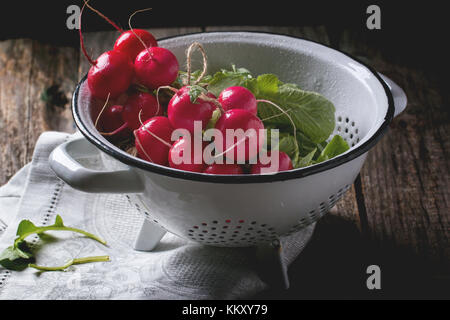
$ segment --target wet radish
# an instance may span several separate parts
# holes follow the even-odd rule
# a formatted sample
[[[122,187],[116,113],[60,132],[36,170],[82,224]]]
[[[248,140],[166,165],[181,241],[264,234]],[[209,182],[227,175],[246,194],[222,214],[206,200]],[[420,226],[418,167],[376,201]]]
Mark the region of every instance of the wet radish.
[[[173,127],[185,129],[192,133],[194,132],[194,122],[197,121],[201,122],[203,128],[205,128],[211,118],[216,107],[212,102],[206,101],[202,98],[198,98],[195,103],[191,102],[189,91],[191,87],[187,86],[184,86],[172,97],[168,105],[167,114],[168,112],[168,117]],[[209,95],[208,98],[213,98],[213,95]]]
[[[222,106],[225,111],[232,109],[242,109],[248,111],[253,114],[257,116],[257,101],[253,93],[247,89],[243,87],[239,86],[234,86],[226,89],[221,92],[218,98],[218,101]]]
[[[132,130],[138,129],[141,125],[139,117],[139,113],[141,112],[141,120],[144,121],[150,118],[155,116],[159,116],[163,114],[163,110],[159,106],[157,100],[153,94],[143,92],[139,92],[129,96],[124,104],[122,116],[123,121],[127,123],[128,128]]]
[[[136,56],[145,48],[155,47],[157,46],[157,42],[153,35],[149,32],[145,30],[141,29],[134,29],[123,32],[117,39],[114,45],[114,50],[119,51],[123,53],[129,57],[131,61],[135,61]]]
[[[224,175],[231,175],[244,174],[243,170],[241,166],[236,164],[229,164],[223,163],[225,164],[219,164],[215,163],[206,167],[203,173],[211,174]]]
[[[272,173],[273,173],[290,170],[293,169],[293,165],[291,160],[290,158],[286,153],[279,151],[278,154],[278,165],[273,164],[273,169],[271,166],[272,165],[270,162],[267,164],[262,164],[259,160],[256,164],[252,165],[250,170],[251,174]],[[271,157],[271,152],[268,152],[266,156]]]
[[[168,165],[168,155],[171,144],[171,137],[173,129],[169,121],[166,117],[158,116],[149,119],[137,130],[134,131],[135,139],[135,146],[140,158],[157,164],[164,165]]]
[[[105,100],[109,94],[111,98],[115,98],[127,90],[131,83],[133,76],[133,63],[126,55],[118,51],[108,51],[99,56],[94,62],[87,53],[84,43],[81,28],[81,18],[86,2],[80,12],[79,21],[80,25],[79,26],[80,46],[84,54],[90,63],[91,67],[88,73],[87,82],[92,95],[96,98]]]
[[[222,152],[227,158],[231,158],[240,163],[247,161],[256,157],[264,142],[264,135],[259,131],[264,129],[264,126],[261,120],[253,114],[243,109],[232,109],[227,111],[220,117],[215,126],[221,133],[223,138],[223,148]],[[227,131],[231,129],[237,134],[241,128],[242,135],[234,135],[227,137]]]
[[[133,76],[133,66],[130,60],[123,54],[117,51],[108,51],[99,56],[99,57],[90,68],[87,79],[89,88],[93,96],[100,99],[106,99],[109,93],[112,99],[117,97],[128,89],[131,83]]]
[[[99,127],[95,126],[100,129],[104,132],[112,132],[119,128],[124,124],[124,120],[122,118],[122,113],[124,109],[122,105],[113,105],[111,106],[106,108],[100,118],[99,119],[98,126]]]
[[[206,166],[203,160],[203,150],[207,143],[202,143],[200,150],[195,150],[195,146],[193,142],[191,144],[191,139],[186,137],[182,137],[174,143],[169,152],[168,159],[170,167],[176,169],[202,173]]]
[[[139,83],[151,89],[156,89],[162,86],[167,86],[173,83],[178,76],[179,66],[178,62],[175,56],[170,50],[159,47],[152,47],[142,50],[136,57],[134,64],[134,69],[136,77]]]

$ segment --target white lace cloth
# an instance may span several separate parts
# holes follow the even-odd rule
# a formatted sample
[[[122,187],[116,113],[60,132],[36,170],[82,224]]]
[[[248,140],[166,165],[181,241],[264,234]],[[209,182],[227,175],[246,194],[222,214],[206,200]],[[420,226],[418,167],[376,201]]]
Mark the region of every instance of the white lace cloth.
[[[127,201],[124,195],[89,194],[74,190],[55,176],[48,164],[48,156],[55,147],[72,137],[64,133],[48,132],[39,137],[31,163],[22,168],[7,184],[0,188],[0,251],[13,244],[18,223],[23,219],[29,219],[37,225],[52,224],[57,214],[61,215],[66,225],[83,229],[99,236],[107,241],[107,247],[93,240],[68,232],[48,232],[57,238],[44,244],[38,251],[36,258],[38,265],[61,265],[73,258],[100,255],[110,255],[111,261],[72,266],[67,272],[42,272],[29,268],[23,271],[9,271],[0,267],[0,299],[232,299],[247,298],[264,289],[266,285],[258,278],[252,266],[252,257],[246,249],[208,247],[186,241],[167,233],[153,252],[139,252],[133,250],[132,245],[144,218]],[[282,239],[285,263],[290,264],[303,248],[313,231],[313,227],[309,227],[306,232]],[[39,246],[40,240],[31,236],[29,240]],[[84,160],[96,166],[96,158]]]

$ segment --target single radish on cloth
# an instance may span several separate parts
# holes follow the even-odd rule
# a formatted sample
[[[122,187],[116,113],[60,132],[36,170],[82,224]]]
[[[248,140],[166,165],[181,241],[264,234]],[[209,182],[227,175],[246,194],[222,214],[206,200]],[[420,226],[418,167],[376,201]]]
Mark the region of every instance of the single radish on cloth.
[[[149,32],[145,30],[141,29],[135,29],[131,30],[125,31],[116,39],[114,46],[114,50],[120,51],[128,56],[131,61],[135,61],[136,56],[141,52],[144,48],[157,47],[157,42],[153,35]]]
[[[126,122],[128,127],[132,130],[138,129],[141,125],[140,120],[144,121],[155,116],[159,116],[163,114],[163,110],[158,106],[158,102],[154,95],[149,93],[143,92],[138,92],[130,95],[124,104],[124,107],[122,115],[123,120]],[[141,119],[138,117],[141,112]]]
[[[139,129],[134,131],[135,139],[135,146],[140,158],[157,164],[164,165],[168,165],[168,155],[171,145],[171,137],[173,130],[167,117],[157,116],[147,120]]]
[[[227,163],[221,164],[214,163],[208,166],[207,166],[203,172],[204,173],[210,174],[225,175],[233,175],[244,174],[243,170],[241,166],[236,164],[225,164]]]
[[[137,55],[134,64],[135,75],[139,83],[151,89],[157,89],[158,87],[171,85],[177,79],[179,68],[179,64],[176,57],[170,50],[159,47],[151,47],[143,50]]]
[[[126,91],[129,87],[133,78],[133,65],[131,60],[124,54],[119,51],[108,51],[99,56],[97,60],[94,61],[88,73],[87,82],[92,96],[103,100],[107,98],[109,93],[111,98],[115,98]]]
[[[187,137],[181,137],[174,143],[169,152],[168,159],[170,167],[176,169],[188,171],[201,173],[205,169],[205,165],[203,157],[203,150],[206,145],[205,141],[201,143],[199,150],[196,150],[195,143]]]
[[[225,111],[232,109],[242,109],[247,111],[257,116],[257,102],[256,98],[252,92],[244,87],[238,86],[232,86],[222,91],[218,97],[218,101],[222,106]]]
[[[268,164],[262,164],[258,159],[257,163],[252,165],[250,171],[251,174],[272,173],[280,172],[281,171],[285,171],[293,169],[293,165],[291,160],[289,156],[285,153],[279,150],[278,155],[278,164],[273,163],[269,162]],[[271,155],[271,152],[268,152],[267,155],[270,159]]]
[[[232,109],[227,111],[220,117],[215,126],[221,133],[223,138],[223,148],[222,152],[227,158],[231,158],[240,163],[255,158],[259,152],[264,142],[264,134],[259,131],[264,129],[264,126],[261,120],[253,114],[243,109]],[[228,138],[227,135],[227,131],[229,131]]]
[[[194,121],[200,121],[203,129],[205,128],[211,118],[216,106],[211,102],[198,98],[192,103],[190,91],[193,89],[189,86],[184,86],[172,97],[168,105],[167,111],[169,120],[174,128],[180,128],[185,129],[192,133],[194,132]],[[210,99],[215,97],[211,94],[206,94]]]

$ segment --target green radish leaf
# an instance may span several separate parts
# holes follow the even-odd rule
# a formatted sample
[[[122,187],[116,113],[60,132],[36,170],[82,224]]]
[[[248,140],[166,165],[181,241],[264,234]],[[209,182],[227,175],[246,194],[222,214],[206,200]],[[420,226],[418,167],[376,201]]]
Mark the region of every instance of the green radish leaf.
[[[0,265],[5,268],[9,270],[13,270],[18,271],[24,270],[28,265],[34,261],[33,255],[25,242],[16,247],[15,245],[6,248],[0,255]]]
[[[279,81],[278,77],[272,74],[262,74],[255,79],[247,80],[246,87],[256,95],[254,96],[264,96],[273,95],[277,94],[279,85],[283,84]]]
[[[215,128],[216,123],[219,119],[221,117],[221,113],[220,109],[217,108],[213,113],[211,118],[206,127],[205,130]]]
[[[40,229],[34,225],[31,221],[27,220],[22,220],[19,225],[17,230],[16,235],[20,237],[26,234],[30,234],[35,232]]]
[[[335,135],[322,151],[320,155],[317,160],[317,163],[325,161],[333,158],[345,152],[350,149],[349,145],[347,143],[341,136],[337,135]]]
[[[189,94],[191,103],[196,103],[198,98],[203,94],[207,94],[207,90],[202,87],[198,85],[193,85],[189,87]]]
[[[208,83],[208,91],[212,92],[217,98],[223,90],[232,86],[245,86],[247,81],[252,78],[251,74],[247,69],[241,68],[235,69],[237,68],[233,65],[231,71],[225,70],[224,69],[220,71],[215,73]]]
[[[184,86],[187,81],[187,72],[181,71],[179,71],[178,77],[172,85],[173,87],[180,88]],[[197,70],[191,73],[190,83],[194,82],[198,79],[202,72],[202,70]],[[203,86],[207,84],[211,81],[212,77],[211,75],[205,75],[198,84],[198,85]]]
[[[316,150],[312,160],[316,160],[319,156],[320,154],[327,144],[326,140],[321,142],[322,143],[315,143],[311,141],[308,137],[301,132],[297,130],[297,139],[299,147],[299,153],[301,157],[306,157],[311,151]]]
[[[47,231],[69,231],[82,234],[105,245],[107,245],[105,241],[92,234],[82,230],[65,226],[60,215],[56,215],[54,224],[49,226],[37,226],[28,220],[23,220],[19,223],[16,234],[17,235],[13,245],[3,250],[0,254],[0,265],[10,270],[22,270],[34,262],[34,256],[26,240],[27,237],[33,234],[40,235]],[[90,258],[82,258],[80,261],[74,260],[72,264],[80,263],[95,262]],[[102,260],[94,260],[97,261],[104,261]]]
[[[312,163],[313,165],[313,158],[316,152],[316,149],[313,149],[312,151],[305,156],[304,157],[300,157],[298,162],[296,164],[295,168],[300,168],[310,166]]]
[[[292,118],[298,130],[305,134],[312,142],[319,143],[327,139],[333,131],[335,126],[335,109],[332,103],[319,94],[312,92],[304,91],[294,86],[282,84],[278,89],[278,93],[264,94],[257,95],[257,99],[266,99],[276,104],[289,114]],[[280,112],[281,111],[267,103],[260,103],[258,106],[258,114],[261,119],[267,119],[265,122],[277,125],[289,125],[290,121],[288,117]]]
[[[295,139],[292,135],[284,133],[280,133],[280,137],[278,146],[272,146],[271,149],[273,150],[277,150],[284,152],[290,157],[293,164],[297,163],[297,162],[299,158],[299,151],[298,146]]]
[[[55,223],[52,225],[55,227],[64,227],[64,224],[62,219],[60,215],[57,215],[55,219]]]

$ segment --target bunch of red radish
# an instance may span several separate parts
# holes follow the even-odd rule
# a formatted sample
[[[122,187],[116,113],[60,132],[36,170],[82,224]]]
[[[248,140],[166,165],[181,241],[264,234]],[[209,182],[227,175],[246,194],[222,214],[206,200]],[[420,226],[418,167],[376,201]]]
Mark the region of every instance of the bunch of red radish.
[[[202,94],[192,103],[190,93],[190,71],[186,85],[179,89],[170,88],[175,93],[170,100],[165,111],[152,91],[172,85],[178,77],[179,65],[176,57],[170,50],[158,47],[155,39],[151,33],[140,29],[133,29],[122,32],[115,42],[113,50],[105,52],[94,61],[89,58],[84,48],[83,40],[80,32],[81,47],[92,65],[87,76],[87,84],[92,96],[106,103],[98,116],[95,125],[98,121],[105,136],[122,138],[134,138],[137,154],[140,158],[153,163],[187,171],[211,174],[225,174],[229,175],[246,173],[257,174],[261,173],[263,168],[270,167],[270,164],[263,164],[259,161],[250,166],[240,164],[256,158],[262,149],[263,138],[243,140],[245,152],[243,155],[237,152],[236,140],[230,143],[235,147],[229,148],[230,142],[223,138],[223,158],[231,157],[237,161],[234,163],[215,163],[208,165],[201,159],[194,162],[194,157],[203,156],[193,152],[194,144],[190,139],[195,136],[194,122],[200,122],[204,130],[208,124],[217,108],[222,114],[214,126],[225,138],[227,129],[255,130],[258,135],[264,127],[263,122],[257,116],[257,99],[247,88],[235,86],[223,90],[217,98],[210,93]],[[275,171],[289,170],[293,168],[289,155],[279,151],[279,165]],[[172,135],[175,129],[183,129],[191,134],[172,142]],[[187,163],[179,163],[173,159],[182,157],[188,147],[192,159]],[[108,105],[109,98],[124,103]],[[132,86],[147,89],[143,91],[136,90],[130,93]]]
[[[238,153],[238,147],[235,141],[226,141],[226,130],[230,129],[234,130],[241,129],[245,132],[252,129],[259,135],[264,128],[263,122],[257,117],[257,101],[253,93],[244,87],[236,86],[224,89],[216,100],[210,92],[203,99],[199,97],[195,103],[191,102],[189,92],[191,86],[187,85],[177,91],[170,101],[167,108],[167,117],[161,116],[155,116],[145,121],[141,127],[134,132],[136,147],[140,158],[157,164],[169,166],[176,169],[200,173],[229,175],[249,173],[254,174],[260,174],[263,168],[269,168],[270,164],[263,164],[258,161],[250,166],[240,165],[258,157],[258,152],[262,150],[264,140],[259,137],[245,139],[242,143],[244,144],[243,153]],[[229,163],[224,159],[220,162],[208,165],[202,160],[194,157],[202,157],[203,149],[208,145],[204,142],[200,152],[195,152],[193,138],[196,134],[194,130],[194,122],[198,121],[204,129],[212,117],[214,111],[219,108],[222,113],[214,127],[224,136],[222,149],[224,158],[234,159],[235,163]],[[278,152],[278,166],[274,172],[289,170],[293,168],[291,160],[285,152]],[[183,136],[172,144],[171,137],[175,129],[185,129],[190,135]],[[191,157],[190,161],[179,163],[173,159],[182,157],[185,152],[190,152]]]

